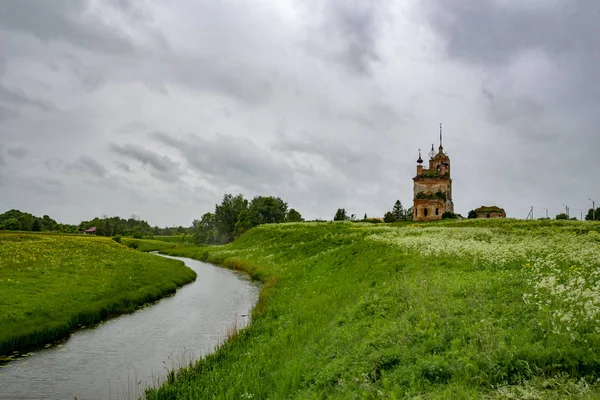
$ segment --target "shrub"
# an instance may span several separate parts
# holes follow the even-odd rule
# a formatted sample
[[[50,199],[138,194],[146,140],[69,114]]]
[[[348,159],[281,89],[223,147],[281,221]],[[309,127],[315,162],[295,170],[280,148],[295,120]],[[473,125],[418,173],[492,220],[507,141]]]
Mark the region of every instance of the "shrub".
[[[9,230],[21,230],[21,225],[18,219],[14,218],[11,218],[4,221],[4,229]]]
[[[114,241],[118,243],[121,243],[122,235],[119,234],[112,237],[113,242]]]
[[[396,217],[393,213],[388,211],[388,212],[385,213],[384,218],[384,222],[387,223],[392,223],[397,221]]]
[[[442,219],[457,219],[459,218],[459,214],[456,214],[452,212],[447,211],[442,214]]]

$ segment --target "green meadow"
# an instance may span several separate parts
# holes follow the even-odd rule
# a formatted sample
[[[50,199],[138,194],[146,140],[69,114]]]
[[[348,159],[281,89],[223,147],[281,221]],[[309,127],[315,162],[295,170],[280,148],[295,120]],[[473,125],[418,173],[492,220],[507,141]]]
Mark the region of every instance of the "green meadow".
[[[265,283],[249,327],[236,332],[214,353],[170,375],[166,383],[147,392],[147,399],[256,399],[449,398],[531,398],[600,398],[600,223],[567,221],[480,221],[466,220],[419,224],[376,225],[357,223],[299,223],[257,226],[227,246],[173,248],[162,250],[166,254],[189,257],[243,270]]]
[[[131,311],[137,307],[175,292],[176,288],[195,279],[195,273],[179,261],[163,258],[133,250],[108,238],[75,235],[16,233],[0,233],[0,355],[53,341],[82,326],[98,322],[110,316]]]

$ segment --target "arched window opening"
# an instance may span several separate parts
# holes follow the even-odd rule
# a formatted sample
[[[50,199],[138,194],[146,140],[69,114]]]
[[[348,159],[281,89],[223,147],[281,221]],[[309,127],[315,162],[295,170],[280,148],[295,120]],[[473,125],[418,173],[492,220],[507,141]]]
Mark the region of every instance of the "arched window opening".
[[[487,218],[490,218],[490,214],[487,214]]]
[[[427,216],[428,214],[428,209],[426,208],[424,208],[423,213],[424,216]]]
[[[439,215],[439,208],[436,208],[435,213],[435,215]]]

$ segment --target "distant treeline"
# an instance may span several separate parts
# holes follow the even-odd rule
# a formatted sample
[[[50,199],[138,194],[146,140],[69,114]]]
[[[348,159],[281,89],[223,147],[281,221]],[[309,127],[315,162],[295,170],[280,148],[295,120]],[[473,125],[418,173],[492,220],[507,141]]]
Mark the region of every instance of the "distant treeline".
[[[77,233],[88,229],[94,227],[96,228],[95,234],[105,236],[112,236],[116,235],[129,236],[139,238],[157,235],[165,236],[186,235],[190,235],[194,232],[192,227],[168,227],[160,228],[157,226],[151,227],[147,221],[139,219],[137,216],[131,216],[128,220],[117,216],[109,217],[105,216],[95,218],[89,221],[83,221],[78,225],[62,224],[58,223],[47,215],[40,218],[28,213],[13,209],[0,215],[0,230],[33,231],[51,231],[63,233]]]
[[[288,204],[279,197],[267,196],[256,196],[250,202],[240,194],[235,196],[231,194],[225,194],[221,203],[216,204],[214,213],[205,213],[200,220],[193,220],[194,236],[194,242],[198,244],[221,244],[229,242],[251,228],[263,224],[289,222],[299,222],[303,221],[301,214],[293,208],[288,210]]]
[[[48,231],[71,232],[77,227],[66,224],[60,224],[46,214],[42,217],[37,217],[31,214],[12,209],[0,215],[0,230],[38,231]]]

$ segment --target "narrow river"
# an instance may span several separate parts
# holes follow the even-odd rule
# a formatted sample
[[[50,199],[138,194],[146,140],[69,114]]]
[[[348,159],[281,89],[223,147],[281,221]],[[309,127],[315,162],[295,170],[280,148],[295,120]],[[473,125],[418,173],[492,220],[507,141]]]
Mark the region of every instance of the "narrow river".
[[[250,311],[258,299],[259,287],[243,274],[186,258],[170,257],[181,260],[197,273],[197,280],[177,290],[176,294],[138,311],[109,320],[92,328],[77,331],[66,340],[51,347],[33,352],[29,356],[7,363],[0,368],[0,399],[135,399],[143,394],[145,387],[154,385],[165,377],[169,370],[213,351],[215,347],[225,339],[228,330],[234,326],[243,327],[249,322]]]

